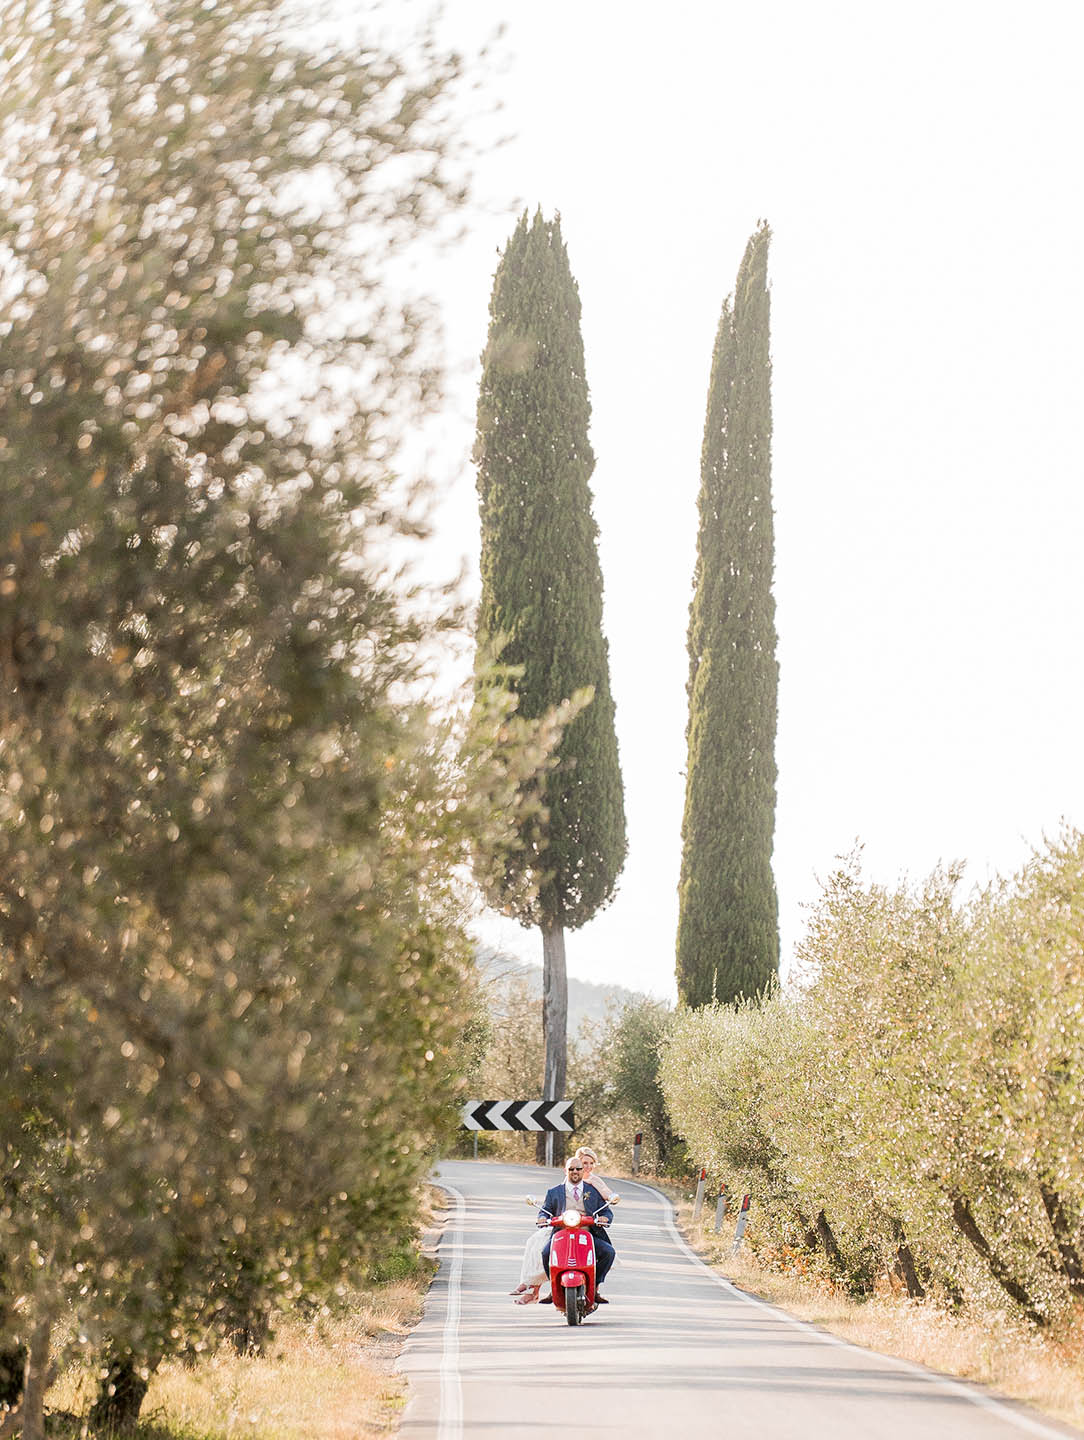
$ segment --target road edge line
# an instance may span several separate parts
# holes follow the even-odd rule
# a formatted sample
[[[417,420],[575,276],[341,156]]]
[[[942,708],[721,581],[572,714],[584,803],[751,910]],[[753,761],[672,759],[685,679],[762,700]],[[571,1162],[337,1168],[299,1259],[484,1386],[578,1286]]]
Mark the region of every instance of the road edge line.
[[[713,1269],[691,1247],[677,1228],[674,1219],[676,1212],[672,1201],[662,1192],[642,1181],[624,1181],[652,1194],[661,1202],[667,1228],[677,1245],[690,1260],[706,1272],[718,1285],[749,1305],[767,1311],[792,1327],[804,1331],[824,1343],[866,1355],[873,1354],[910,1373],[921,1377],[938,1387],[994,1414],[1024,1431],[1047,1440],[1064,1440],[1080,1432],[1070,1427],[1057,1429],[1017,1412],[1011,1404],[988,1395],[966,1383],[897,1356],[864,1348],[791,1315],[779,1307],[747,1293]]]
[[[447,1182],[433,1179],[432,1183],[452,1197],[455,1209],[446,1221],[438,1250],[441,1261],[446,1238],[451,1234],[445,1318],[442,1333],[442,1350],[439,1370],[440,1394],[437,1440],[461,1440],[463,1432],[463,1410],[462,1381],[459,1366],[459,1326],[461,1311],[461,1283],[463,1263],[463,1221],[465,1217],[465,1196]]]

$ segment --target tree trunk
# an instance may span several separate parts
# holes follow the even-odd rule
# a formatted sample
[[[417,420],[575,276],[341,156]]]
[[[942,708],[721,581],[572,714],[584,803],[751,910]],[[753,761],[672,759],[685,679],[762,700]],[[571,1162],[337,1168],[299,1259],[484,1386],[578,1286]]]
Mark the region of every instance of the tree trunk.
[[[651,1128],[656,1150],[656,1166],[659,1173],[664,1171],[668,1158],[672,1141],[672,1133],[664,1118],[652,1124]]]
[[[897,1272],[903,1280],[910,1299],[922,1300],[926,1299],[926,1292],[917,1274],[917,1269],[913,1254],[905,1242],[898,1246],[896,1254],[896,1266]]]
[[[908,1245],[902,1223],[896,1220],[892,1221],[894,1238],[897,1242],[895,1269],[897,1274],[904,1282],[909,1298],[922,1300],[926,1298],[926,1292],[919,1279],[913,1253]]]
[[[795,1212],[798,1225],[802,1233],[804,1246],[811,1252],[815,1252],[818,1241],[817,1231],[809,1220],[799,1209]]]
[[[953,1218],[957,1227],[977,1252],[985,1260],[994,1279],[1023,1309],[1032,1323],[1041,1328],[1047,1324],[1047,1319],[1038,1309],[1027,1291],[1012,1275],[1008,1268],[993,1251],[974,1218],[968,1200],[957,1195],[953,1200]]]
[[[1070,1289],[1075,1296],[1084,1295],[1084,1268],[1077,1246],[1078,1237],[1069,1220],[1059,1194],[1046,1185],[1040,1185],[1040,1193],[1057,1245],[1060,1258],[1060,1269],[1069,1283]]]
[[[149,1387],[149,1381],[140,1375],[135,1357],[129,1354],[121,1355],[114,1354],[107,1357],[105,1375],[89,1417],[91,1425],[109,1432],[130,1430],[136,1425],[143,1400]]]
[[[271,1317],[262,1270],[254,1254],[246,1249],[238,1256],[236,1272],[230,1285],[227,1301],[219,1317],[219,1323],[224,1326],[230,1343],[238,1355],[259,1355],[270,1335]]]
[[[823,1246],[829,1262],[830,1269],[838,1273],[844,1269],[843,1258],[840,1249],[823,1209],[818,1213],[815,1223],[815,1231]]]
[[[567,976],[564,931],[560,924],[549,925],[544,923],[542,929],[544,966],[543,971],[543,1032],[545,1048],[543,1099],[564,1099],[567,1071]],[[538,1136],[537,1157],[539,1163],[546,1164],[549,1150],[549,1163],[557,1165],[564,1164],[565,1138],[560,1132],[550,1135],[542,1131]]]
[[[263,1354],[265,1345],[271,1333],[270,1313],[254,1299],[249,1314],[230,1330],[228,1338],[233,1349],[239,1356],[255,1356]]]
[[[49,1365],[51,1321],[43,1318],[37,1324],[31,1336],[24,1374],[21,1428],[22,1440],[45,1440],[44,1417],[44,1402],[45,1394],[54,1377]]]

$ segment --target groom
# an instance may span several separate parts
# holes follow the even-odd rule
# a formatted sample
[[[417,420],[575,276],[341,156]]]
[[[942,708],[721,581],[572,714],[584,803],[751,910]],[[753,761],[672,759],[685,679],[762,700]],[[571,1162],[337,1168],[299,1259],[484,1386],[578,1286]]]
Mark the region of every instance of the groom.
[[[558,1215],[569,1207],[596,1218],[590,1228],[595,1242],[596,1262],[596,1299],[603,1303],[608,1303],[598,1292],[615,1259],[615,1250],[604,1229],[613,1220],[613,1212],[593,1185],[584,1181],[582,1161],[573,1156],[566,1161],[564,1183],[556,1185],[547,1191],[536,1221],[539,1226],[548,1225],[550,1216]],[[542,1253],[542,1261],[548,1276],[551,1240],[547,1240]]]

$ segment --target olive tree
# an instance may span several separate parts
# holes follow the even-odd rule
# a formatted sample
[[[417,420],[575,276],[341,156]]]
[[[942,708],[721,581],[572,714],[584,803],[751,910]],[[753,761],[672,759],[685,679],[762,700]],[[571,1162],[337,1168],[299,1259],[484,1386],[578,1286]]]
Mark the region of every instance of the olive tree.
[[[417,697],[420,648],[433,629],[395,584],[388,556],[418,530],[393,487],[395,437],[434,397],[428,331],[388,284],[384,260],[439,223],[459,197],[448,178],[446,101],[459,65],[424,38],[396,55],[360,36],[341,48],[306,45],[276,5],[188,0],[67,6],[31,1],[6,5],[0,52],[0,896],[0,1067],[12,1083],[0,1116],[5,1191],[0,1209],[0,1311],[4,1347],[28,1349],[25,1402],[4,1428],[38,1440],[55,1318],[68,1307],[85,1342],[107,1347],[105,1419],[139,1408],[141,1376],[166,1350],[254,1308],[332,1283],[405,1224],[435,1136],[445,1132],[458,1084],[461,975],[469,957],[456,874],[476,846],[497,854],[530,770],[559,737],[540,726],[519,747],[507,705],[494,693],[465,738],[437,725]]]

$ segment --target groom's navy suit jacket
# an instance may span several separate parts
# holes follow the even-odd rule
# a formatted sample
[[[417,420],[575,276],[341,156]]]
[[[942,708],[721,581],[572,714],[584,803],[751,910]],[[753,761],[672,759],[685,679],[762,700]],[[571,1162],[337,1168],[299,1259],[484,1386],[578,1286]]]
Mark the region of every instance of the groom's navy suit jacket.
[[[604,1204],[602,1196],[590,1182],[582,1182],[581,1191],[583,1198],[581,1208],[586,1215],[603,1215],[608,1221],[613,1222],[613,1211],[608,1205]],[[538,1218],[548,1219],[553,1215],[561,1213],[567,1206],[565,1181],[547,1190]]]

